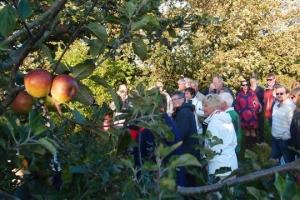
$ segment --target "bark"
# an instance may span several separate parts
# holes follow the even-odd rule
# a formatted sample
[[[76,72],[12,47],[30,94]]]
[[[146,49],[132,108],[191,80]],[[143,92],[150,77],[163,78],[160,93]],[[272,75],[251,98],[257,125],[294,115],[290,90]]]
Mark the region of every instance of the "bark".
[[[179,187],[177,188],[178,192],[184,195],[193,195],[197,194],[214,192],[219,190],[225,186],[233,186],[237,184],[240,184],[256,180],[266,176],[274,174],[280,172],[290,171],[291,170],[300,171],[300,159],[296,160],[296,161],[280,166],[273,167],[268,169],[261,170],[248,174],[244,176],[238,177],[234,179],[229,179],[222,182],[211,185],[202,186],[198,187]]]

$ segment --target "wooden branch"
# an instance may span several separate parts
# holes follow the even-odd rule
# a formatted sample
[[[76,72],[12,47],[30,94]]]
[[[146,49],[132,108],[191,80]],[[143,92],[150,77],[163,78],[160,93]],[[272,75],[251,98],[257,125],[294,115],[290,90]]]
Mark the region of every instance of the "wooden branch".
[[[204,193],[208,193],[213,192],[219,190],[225,186],[232,186],[238,184],[249,182],[266,176],[274,174],[278,172],[283,172],[293,170],[300,171],[300,159],[284,165],[274,167],[267,169],[257,171],[244,176],[238,177],[234,179],[229,179],[222,182],[211,185],[202,186],[198,187],[180,187],[180,185],[177,189],[178,192],[184,195],[192,195]]]
[[[39,17],[39,18],[32,22],[27,24],[27,26],[29,30],[41,24],[45,19],[49,17],[49,16],[52,12],[52,8],[57,6],[57,5],[61,2],[57,1],[52,5],[53,6],[49,9]],[[26,33],[27,32],[26,28],[24,28],[17,31],[0,43],[5,46],[9,44]]]
[[[7,71],[11,69],[14,65],[17,69],[19,67],[25,58],[29,53],[32,49],[37,41],[41,38],[47,29],[49,25],[63,7],[67,0],[58,0],[49,10],[50,13],[47,22],[43,25],[42,25],[37,33],[33,38],[29,38],[21,47],[11,52],[7,59],[2,61],[0,61],[0,72]]]

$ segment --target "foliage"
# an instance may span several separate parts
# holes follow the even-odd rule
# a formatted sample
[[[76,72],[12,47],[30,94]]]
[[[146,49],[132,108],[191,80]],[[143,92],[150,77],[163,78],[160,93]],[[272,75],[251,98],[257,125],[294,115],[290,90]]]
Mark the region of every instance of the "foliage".
[[[241,73],[246,76],[256,71],[261,78],[269,71],[275,71],[285,83],[285,76],[299,77],[299,26],[288,26],[287,30],[276,29],[278,23],[297,17],[297,12],[291,11],[289,16],[281,16],[277,2],[252,0],[248,1],[189,1],[185,5],[155,0],[105,0],[71,1],[59,0],[53,1],[21,0],[17,1],[2,1],[0,5],[0,103],[0,189],[23,198],[36,199],[140,199],[184,198],[176,190],[175,176],[177,167],[187,167],[190,172],[196,175],[202,184],[206,181],[205,173],[194,167],[203,167],[214,154],[206,149],[200,149],[207,156],[200,162],[191,155],[171,156],[181,143],[166,145],[173,140],[173,134],[165,123],[160,110],[163,104],[162,96],[156,87],[149,90],[155,81],[161,80],[170,88],[174,88],[177,78],[183,75],[199,80],[202,85],[206,85],[214,73],[222,74],[229,85],[235,85]],[[50,96],[34,100],[34,109],[29,113],[21,116],[14,113],[9,106],[18,91],[24,90],[23,80],[26,73],[35,68],[47,69],[53,76],[61,74],[69,74],[75,78],[79,85],[79,90],[72,102],[59,105],[53,104]],[[292,176],[277,175],[273,184],[272,178],[221,190],[224,197],[285,198],[292,199],[300,196]],[[128,124],[148,128],[153,134],[156,146],[153,160],[144,162],[140,170],[134,165],[132,149],[138,145],[131,139],[127,129]],[[131,106],[119,116],[113,115],[113,121],[125,120],[125,127],[113,127],[108,131],[103,130],[104,115],[112,113],[107,105],[113,100],[116,106],[120,101],[115,91],[120,83],[128,84],[130,90],[129,97]],[[234,173],[243,174],[256,170],[261,170],[274,164],[267,159],[270,148],[266,143],[246,152],[246,159],[241,162],[241,172]],[[218,138],[210,138],[212,143],[217,144],[221,142]],[[204,198],[203,194],[194,198]]]

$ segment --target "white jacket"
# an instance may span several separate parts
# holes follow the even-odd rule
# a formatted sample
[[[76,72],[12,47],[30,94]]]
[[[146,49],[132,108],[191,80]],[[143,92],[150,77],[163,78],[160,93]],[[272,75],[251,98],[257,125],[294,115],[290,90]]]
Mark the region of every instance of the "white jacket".
[[[292,119],[296,106],[291,99],[286,99],[284,102],[280,103],[281,102],[276,102],[273,107],[272,116],[272,136],[278,139],[287,140],[291,138],[290,129],[290,124],[291,126]]]
[[[197,132],[198,134],[202,134],[203,133],[202,124],[199,122],[198,117],[204,117],[204,113],[202,105],[202,101],[201,101],[196,97],[195,96],[192,100],[191,98],[192,102],[192,103],[195,107],[195,112],[194,112],[196,123],[197,128]]]
[[[216,111],[210,115],[205,121],[208,125],[207,129],[212,135],[212,137],[215,136],[220,139],[222,139],[223,143],[219,144],[213,146],[207,139],[206,143],[206,147],[217,153],[212,159],[208,161],[208,174],[215,174],[216,170],[222,167],[227,167],[231,168],[231,171],[220,174],[216,174],[216,176],[226,176],[230,175],[232,171],[238,168],[238,164],[235,149],[237,145],[237,139],[233,124],[229,114],[224,112]]]

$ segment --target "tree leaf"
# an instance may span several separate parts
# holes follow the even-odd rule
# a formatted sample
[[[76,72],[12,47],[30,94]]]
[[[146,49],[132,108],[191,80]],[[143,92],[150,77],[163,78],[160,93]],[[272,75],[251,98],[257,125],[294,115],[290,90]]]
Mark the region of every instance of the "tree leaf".
[[[37,142],[50,152],[54,155],[57,153],[56,147],[49,141],[48,142],[47,138],[42,138],[37,141]]]
[[[130,135],[126,132],[124,132],[124,133],[120,135],[118,139],[117,152],[118,155],[122,154],[128,147],[131,141],[131,139]]]
[[[158,150],[157,148],[158,153],[162,159],[163,159],[171,153],[181,145],[182,145],[182,141],[179,142],[171,146],[163,147],[164,146],[159,146]]]
[[[94,56],[98,56],[100,54],[104,52],[106,46],[106,42],[103,41],[99,39],[92,39],[94,40],[90,40],[89,44],[90,48],[89,51],[90,55]]]
[[[246,188],[248,193],[253,196],[256,200],[263,200],[268,199],[267,197],[267,193],[263,191],[256,189],[258,188],[252,187],[248,187]]]
[[[283,198],[283,196],[285,188],[285,182],[284,178],[281,177],[279,173],[276,173],[275,178],[275,180],[274,185],[279,194],[281,198],[282,200]]]
[[[99,23],[95,22],[92,22],[87,25],[87,27],[90,31],[91,30],[98,39],[104,42],[107,42],[108,34],[107,36],[106,28]]]
[[[137,38],[133,38],[132,42],[132,46],[135,53],[135,54],[139,56],[139,58],[143,61],[147,59],[147,47],[143,40],[140,38],[139,38],[135,37]]]
[[[72,74],[74,78],[78,80],[82,80],[82,79],[86,78],[94,72],[95,66],[94,62],[90,60],[88,60],[83,63],[78,64],[74,67],[72,69]]]
[[[38,135],[44,132],[48,129],[44,124],[43,122],[44,120],[41,114],[41,113],[34,109],[29,113],[29,124],[31,131],[33,134],[34,135]]]
[[[154,28],[158,28],[160,26],[159,22],[156,17],[155,17],[151,15],[145,15],[147,16],[143,16],[139,21],[133,22],[131,27],[131,31],[133,31],[141,29],[148,28],[148,27],[152,29]]]
[[[92,105],[95,101],[92,91],[86,86],[81,83],[79,83],[78,82],[79,88],[75,97],[74,96],[74,100],[75,100],[85,105]]]
[[[81,125],[86,124],[87,121],[86,120],[84,116],[77,110],[73,110],[72,112],[75,122]]]
[[[185,154],[181,155],[175,159],[171,161],[170,166],[173,168],[185,166],[196,166],[201,167],[201,166],[200,162],[197,159],[197,158],[190,154]]]
[[[134,1],[131,1],[127,2],[125,6],[125,10],[124,10],[127,17],[130,18],[134,15],[135,11],[136,11],[137,5]]]
[[[24,20],[32,15],[32,10],[30,5],[28,1],[29,0],[20,0],[18,4],[17,11],[21,19],[21,20],[25,21]]]
[[[9,5],[5,5],[0,11],[0,34],[5,37],[8,37],[13,31],[16,25],[16,15],[15,10]]]

